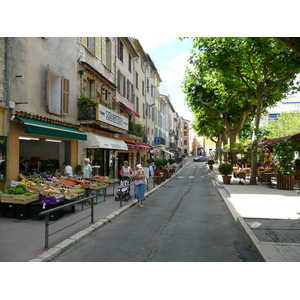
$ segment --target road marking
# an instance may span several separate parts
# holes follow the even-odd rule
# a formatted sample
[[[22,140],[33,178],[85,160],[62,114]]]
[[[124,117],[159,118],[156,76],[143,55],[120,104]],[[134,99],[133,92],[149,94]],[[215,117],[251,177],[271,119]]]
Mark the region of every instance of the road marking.
[[[194,178],[194,176],[189,176],[189,178]]]
[[[184,176],[178,176],[178,178],[184,178]]]

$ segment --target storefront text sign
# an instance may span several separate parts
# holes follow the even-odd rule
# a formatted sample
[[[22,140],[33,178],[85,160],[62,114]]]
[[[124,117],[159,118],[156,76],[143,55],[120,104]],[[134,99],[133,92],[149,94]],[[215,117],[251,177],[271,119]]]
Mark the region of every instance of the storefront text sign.
[[[99,104],[98,108],[99,114],[99,120],[106,123],[117,127],[126,130],[128,130],[128,118],[125,117],[106,107]]]

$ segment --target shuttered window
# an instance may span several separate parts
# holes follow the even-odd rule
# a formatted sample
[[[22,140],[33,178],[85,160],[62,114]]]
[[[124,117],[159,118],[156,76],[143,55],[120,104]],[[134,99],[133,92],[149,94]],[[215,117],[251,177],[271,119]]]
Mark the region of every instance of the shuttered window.
[[[69,115],[69,96],[70,90],[69,83],[69,79],[62,77],[62,115]]]
[[[54,71],[48,66],[47,71],[47,104],[49,113],[61,116],[62,115],[69,115],[69,103],[70,85],[70,81]]]

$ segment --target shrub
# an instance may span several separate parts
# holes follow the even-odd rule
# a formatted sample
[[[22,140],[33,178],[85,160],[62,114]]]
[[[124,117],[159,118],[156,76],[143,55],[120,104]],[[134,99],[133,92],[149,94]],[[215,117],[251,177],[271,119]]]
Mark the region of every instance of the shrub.
[[[216,162],[215,161],[211,159],[210,160],[209,159],[207,163],[209,164],[207,165],[212,165]]]
[[[228,174],[232,173],[233,169],[233,166],[231,164],[227,163],[224,163],[220,164],[218,169],[221,174],[225,176],[230,175]]]

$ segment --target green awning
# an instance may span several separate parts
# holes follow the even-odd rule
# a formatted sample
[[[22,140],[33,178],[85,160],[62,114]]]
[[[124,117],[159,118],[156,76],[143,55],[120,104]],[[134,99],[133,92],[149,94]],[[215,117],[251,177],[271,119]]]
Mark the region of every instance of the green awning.
[[[52,124],[34,120],[29,119],[20,117],[15,118],[23,122],[25,126],[25,133],[50,137],[81,140],[87,140],[87,137],[85,132],[75,129],[67,127]]]

